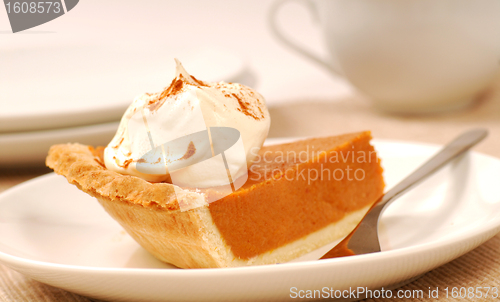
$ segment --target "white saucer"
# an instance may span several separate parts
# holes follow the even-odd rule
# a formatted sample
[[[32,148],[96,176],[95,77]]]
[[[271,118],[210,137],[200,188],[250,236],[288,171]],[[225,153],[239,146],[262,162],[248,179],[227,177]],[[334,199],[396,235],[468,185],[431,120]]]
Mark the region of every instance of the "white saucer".
[[[175,65],[174,58],[179,58],[188,72],[202,80],[213,81],[233,81],[244,73],[246,68],[244,60],[228,49],[212,47],[174,52],[168,48],[156,49],[138,45],[131,45],[127,47],[104,47],[84,45],[52,47],[12,48],[3,49],[0,58],[1,73],[0,78],[1,88],[0,133],[62,128],[109,122],[119,120],[127,107],[137,95],[147,92],[155,92],[169,85],[175,74]]]
[[[107,123],[87,126],[41,131],[25,132],[6,134],[0,133],[0,166],[38,165],[39,166],[43,165],[49,149],[53,144],[75,142],[95,146],[106,146],[117,131],[119,122]]]
[[[454,259],[478,246],[500,231],[500,188],[497,183],[500,178],[500,159],[472,152],[456,161],[408,193],[394,204],[383,214],[381,236],[383,252],[352,257],[264,266],[221,269],[176,269],[153,258],[129,237],[116,222],[109,217],[95,200],[68,183],[63,177],[50,174],[27,182],[0,194],[0,262],[36,280],[86,296],[112,301],[285,301],[300,290],[345,290],[366,287],[373,289],[390,286],[411,279]],[[438,147],[420,144],[384,141],[376,141],[376,146],[383,163],[387,185],[391,187],[432,155]],[[319,257],[320,253],[313,253],[309,256]]]

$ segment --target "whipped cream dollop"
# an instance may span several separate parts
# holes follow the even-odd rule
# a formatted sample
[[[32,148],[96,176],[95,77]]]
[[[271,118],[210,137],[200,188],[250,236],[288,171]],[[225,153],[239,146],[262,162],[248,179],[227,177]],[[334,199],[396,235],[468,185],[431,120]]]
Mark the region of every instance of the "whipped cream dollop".
[[[270,125],[270,117],[263,96],[250,88],[240,84],[220,82],[216,83],[201,81],[188,74],[177,59],[176,75],[170,86],[157,93],[146,93],[136,98],[126,111],[120,123],[117,133],[104,151],[104,160],[106,168],[123,174],[133,175],[152,182],[170,182],[177,185],[198,188],[203,188],[233,184],[233,190],[241,186],[246,180],[247,170],[267,136]],[[233,183],[238,179],[242,180],[237,187]]]

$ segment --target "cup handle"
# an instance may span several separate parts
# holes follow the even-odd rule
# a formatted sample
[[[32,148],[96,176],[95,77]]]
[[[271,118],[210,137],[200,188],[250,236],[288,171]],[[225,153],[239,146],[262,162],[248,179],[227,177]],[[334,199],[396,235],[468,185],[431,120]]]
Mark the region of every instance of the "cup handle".
[[[295,1],[304,5],[308,8],[311,14],[317,19],[319,19],[318,12],[315,5],[312,1],[308,0],[280,0],[274,2],[270,8],[269,19],[268,19],[271,30],[277,39],[289,47],[293,50],[303,55],[314,62],[325,68],[330,72],[337,76],[341,76],[342,72],[334,68],[328,61],[313,53],[308,50],[302,46],[286,38],[282,31],[278,28],[277,19],[277,12],[281,9],[283,4]]]

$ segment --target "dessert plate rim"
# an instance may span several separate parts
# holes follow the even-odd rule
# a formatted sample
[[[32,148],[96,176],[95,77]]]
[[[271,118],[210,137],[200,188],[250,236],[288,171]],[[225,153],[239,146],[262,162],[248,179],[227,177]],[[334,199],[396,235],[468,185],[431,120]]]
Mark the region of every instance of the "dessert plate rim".
[[[0,150],[0,166],[11,166],[43,165],[48,151],[51,145],[72,141],[77,141],[84,144],[95,145],[107,145],[118,129],[119,121],[112,121],[105,123],[79,126],[73,127],[34,131],[9,133],[0,133],[0,145],[4,146]]]

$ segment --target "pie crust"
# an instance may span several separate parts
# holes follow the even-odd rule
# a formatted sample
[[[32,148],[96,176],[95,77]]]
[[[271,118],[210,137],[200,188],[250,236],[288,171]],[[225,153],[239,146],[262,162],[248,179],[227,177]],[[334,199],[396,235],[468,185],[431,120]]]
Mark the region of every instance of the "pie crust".
[[[261,164],[266,157],[264,152],[271,152],[271,158],[276,161],[275,152],[286,150],[299,150],[306,145],[319,146],[316,154],[304,161],[293,159],[285,164],[269,163],[276,169],[260,181],[249,182],[236,192],[208,205],[203,191],[176,187],[168,183],[151,183],[134,176],[123,175],[106,169],[102,160],[102,149],[78,144],[52,145],[45,163],[58,174],[64,175],[70,183],[97,199],[109,214],[144,248],[159,259],[183,268],[208,268],[266,264],[286,262],[343,237],[353,229],[376,200],[382,195],[384,186],[380,161],[369,143],[371,136],[369,132],[362,132],[333,137],[307,140],[295,143],[264,147],[260,151]],[[330,168],[345,167],[346,163],[330,163],[334,151],[344,155],[349,151],[370,152],[371,159],[370,163],[360,163],[355,160],[347,162],[354,168],[364,169],[366,178],[356,183],[316,180],[306,186],[304,182],[294,180],[288,181],[284,176],[296,170],[319,166],[314,161],[324,157]],[[179,202],[185,205],[201,205],[187,211],[180,211]],[[250,168],[250,177],[260,170]],[[296,213],[297,218],[290,219],[290,213]],[[315,217],[314,212],[323,215],[322,219]],[[310,206],[302,207],[306,199]],[[326,197],[333,194],[334,198]]]

